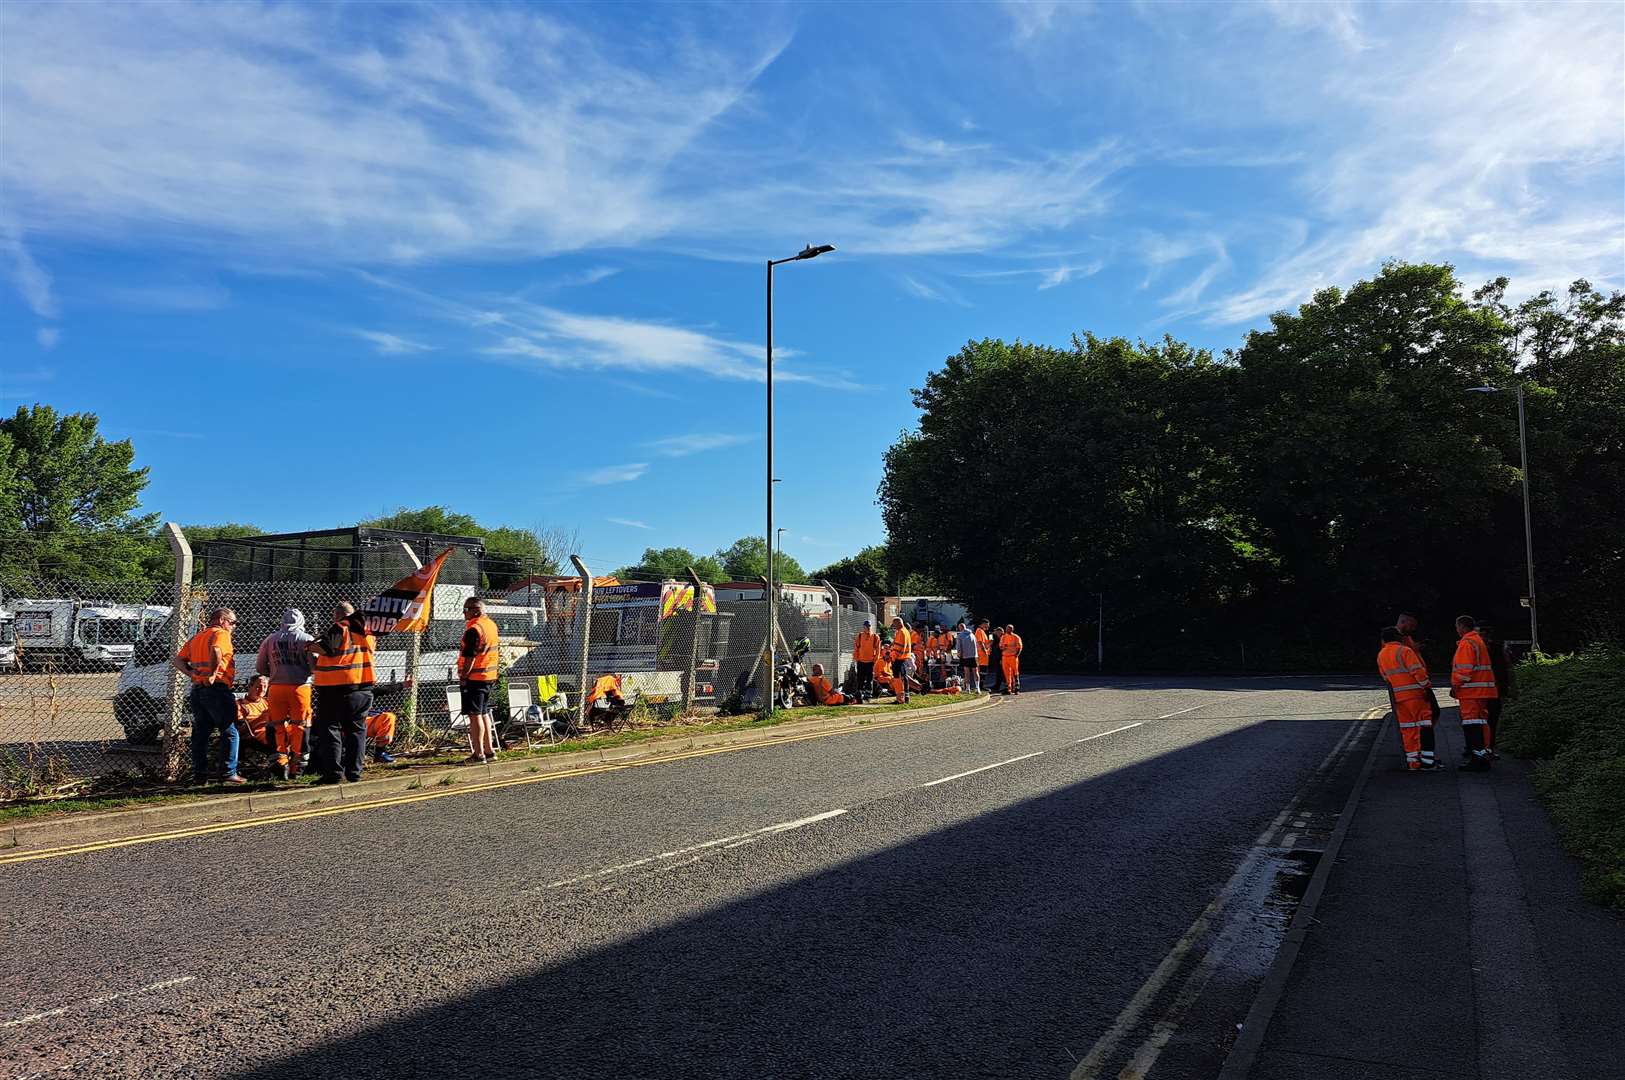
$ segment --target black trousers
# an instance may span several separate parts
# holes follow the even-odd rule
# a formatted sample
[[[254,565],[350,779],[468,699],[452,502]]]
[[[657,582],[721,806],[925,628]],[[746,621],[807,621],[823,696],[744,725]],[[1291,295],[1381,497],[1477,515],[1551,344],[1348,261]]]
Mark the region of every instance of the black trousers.
[[[1003,684],[1002,671],[1002,651],[993,651],[990,656],[990,662],[985,670],[988,674],[989,684],[982,687],[984,691],[991,692],[1001,688]]]
[[[860,700],[866,700],[874,695],[875,691],[874,684],[874,661],[855,661],[857,671],[858,693]]]
[[[316,689],[316,706],[312,734],[312,767],[325,779],[337,779],[341,774],[352,782],[361,779],[365,747],[365,719],[373,701],[373,689],[323,688]]]

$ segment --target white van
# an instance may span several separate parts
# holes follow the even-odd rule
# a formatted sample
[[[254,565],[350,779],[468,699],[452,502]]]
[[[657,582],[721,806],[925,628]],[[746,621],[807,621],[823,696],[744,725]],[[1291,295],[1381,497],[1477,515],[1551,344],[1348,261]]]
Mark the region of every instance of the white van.
[[[153,627],[163,624],[171,612],[169,607],[62,599],[33,600],[21,599],[11,602],[9,611],[16,659],[29,668],[53,666],[65,671],[120,670],[130,662],[136,645]]]

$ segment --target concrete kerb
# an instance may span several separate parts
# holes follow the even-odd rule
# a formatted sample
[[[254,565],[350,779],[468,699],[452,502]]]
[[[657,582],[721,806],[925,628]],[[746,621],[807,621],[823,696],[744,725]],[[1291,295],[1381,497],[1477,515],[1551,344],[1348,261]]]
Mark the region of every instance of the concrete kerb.
[[[1328,844],[1318,863],[1274,961],[1243,1022],[1238,1036],[1216,1080],[1246,1080],[1253,1068],[1274,1014],[1280,1003],[1302,944],[1307,936],[1317,908],[1376,761],[1384,746],[1392,717],[1389,712],[1376,734],[1361,772],[1345,803]]]
[[[827,716],[751,729],[663,737],[623,746],[517,758],[482,765],[462,764],[403,771],[395,775],[336,785],[311,786],[103,812],[17,822],[0,827],[0,849],[8,853],[134,837],[157,831],[243,820],[266,814],[368,800],[405,792],[533,776],[543,776],[601,765],[616,766],[678,758],[694,750],[733,746],[764,745],[799,736],[853,730],[900,720],[925,720],[992,707],[998,699],[989,697],[912,711]]]

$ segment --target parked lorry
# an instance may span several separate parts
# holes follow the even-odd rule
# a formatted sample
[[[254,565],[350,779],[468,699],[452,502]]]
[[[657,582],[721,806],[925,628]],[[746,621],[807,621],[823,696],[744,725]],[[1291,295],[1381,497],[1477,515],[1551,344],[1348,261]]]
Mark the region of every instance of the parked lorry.
[[[15,639],[14,618],[9,611],[0,609],[0,672],[14,671],[18,669]]]
[[[53,667],[65,671],[118,670],[130,663],[136,644],[170,616],[170,607],[65,599],[15,599],[8,604],[16,660],[24,667],[37,670]]]

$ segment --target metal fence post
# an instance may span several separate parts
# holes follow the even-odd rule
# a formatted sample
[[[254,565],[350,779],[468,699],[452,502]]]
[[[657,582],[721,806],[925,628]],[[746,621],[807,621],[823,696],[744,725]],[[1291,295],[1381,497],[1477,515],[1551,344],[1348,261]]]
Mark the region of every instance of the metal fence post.
[[[188,638],[185,623],[190,614],[192,588],[193,552],[182,530],[175,523],[165,523],[164,532],[175,559],[175,590],[169,658],[177,655]],[[170,665],[165,726],[163,732],[164,772],[166,779],[174,780],[180,775],[182,759],[179,731],[188,681],[182,673]]]
[[[577,638],[580,650],[578,669],[578,726],[584,728],[586,723],[589,704],[589,689],[586,684],[591,631],[591,611],[593,595],[593,582],[590,572],[578,555],[571,554],[570,559],[577,571],[582,583],[577,618]]]
[[[408,730],[421,730],[422,726],[418,723],[417,712],[419,694],[418,681],[422,632],[409,634],[406,662],[405,679],[406,686],[403,710]],[[408,542],[400,541],[411,567],[415,570],[422,569],[422,560]],[[433,613],[433,591],[431,588],[428,600],[429,606],[427,615],[432,621]]]
[[[697,680],[698,646],[700,638],[703,582],[692,567],[685,567],[685,572],[694,590],[690,636],[690,645],[684,696],[685,711],[694,708],[697,697]]]
[[[841,659],[842,653],[841,609],[840,596],[835,586],[826,579],[820,579],[819,583],[829,594],[832,606],[832,630],[833,636],[832,647],[833,655],[831,683],[838,688],[842,683]]]

